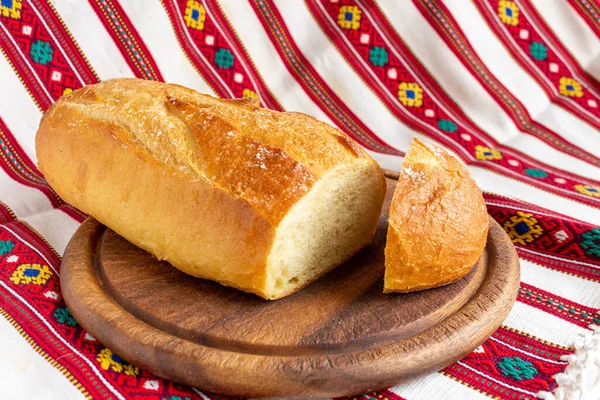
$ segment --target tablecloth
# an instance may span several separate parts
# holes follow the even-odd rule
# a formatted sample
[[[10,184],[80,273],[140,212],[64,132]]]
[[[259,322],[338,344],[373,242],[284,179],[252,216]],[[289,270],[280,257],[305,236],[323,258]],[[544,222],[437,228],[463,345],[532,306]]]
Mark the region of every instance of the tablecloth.
[[[389,389],[353,397],[357,399],[467,399],[600,398],[600,31],[600,4],[586,0],[389,0],[376,3],[367,0],[243,1],[185,0],[0,0],[0,255],[0,399],[229,399],[161,379],[126,362],[82,329],[64,304],[59,284],[61,253],[85,215],[62,201],[37,171],[34,138],[42,113],[59,97],[83,86],[114,77],[132,77],[177,83],[217,96],[255,98],[269,109],[303,111],[342,129],[367,149],[383,167],[397,170],[413,136],[443,146],[465,162],[483,191],[490,214],[502,225],[514,243],[520,256],[522,277],[517,302],[500,328],[481,346],[461,360],[439,372]]]

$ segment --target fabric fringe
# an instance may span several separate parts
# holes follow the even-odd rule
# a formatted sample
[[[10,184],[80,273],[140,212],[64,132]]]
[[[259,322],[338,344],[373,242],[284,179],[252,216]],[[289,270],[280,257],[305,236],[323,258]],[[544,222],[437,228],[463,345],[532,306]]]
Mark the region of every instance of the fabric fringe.
[[[565,371],[555,376],[558,386],[553,393],[543,391],[538,393],[536,397],[546,400],[596,400],[600,399],[600,326],[596,325],[589,325],[592,330],[578,336],[573,345],[576,349],[575,353],[567,356],[563,356],[562,359],[569,362],[569,364]]]

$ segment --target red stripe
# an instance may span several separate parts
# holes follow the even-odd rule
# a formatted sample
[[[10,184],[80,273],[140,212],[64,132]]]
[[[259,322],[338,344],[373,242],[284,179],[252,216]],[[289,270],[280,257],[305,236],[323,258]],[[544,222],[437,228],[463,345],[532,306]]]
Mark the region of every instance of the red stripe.
[[[253,8],[260,21],[286,67],[307,94],[340,128],[368,149],[384,153],[397,155],[402,154],[385,143],[360,120],[331,89],[320,76],[301,52],[287,29],[277,8],[271,1],[259,0],[251,3]]]
[[[178,5],[174,0],[162,0],[181,47],[198,72],[207,82],[219,96],[226,98],[240,98],[245,97],[258,98],[263,106],[283,112],[283,108],[267,87],[219,6],[212,1],[208,2],[204,1],[192,2],[180,1]],[[194,26],[188,21],[184,20],[186,13],[192,14],[194,9],[197,13],[198,24]],[[225,57],[229,57],[229,61],[223,61]]]
[[[9,241],[15,245],[11,253],[0,255],[3,268],[0,272],[0,280],[19,295],[21,299],[14,296],[7,290],[1,290],[0,305],[14,320],[27,336],[53,360],[64,368],[95,398],[100,398],[102,392],[110,393],[106,386],[83,360],[89,360],[98,367],[95,359],[96,348],[102,348],[97,342],[87,348],[79,348],[81,356],[76,355],[58,338],[63,337],[67,343],[73,344],[77,341],[82,341],[84,333],[80,326],[62,323],[55,317],[55,313],[66,308],[60,294],[59,276],[50,268],[58,269],[60,261],[48,245],[39,238],[30,227],[23,225],[19,221],[11,224],[10,230],[0,227],[0,238],[5,241]],[[11,281],[19,265],[24,264],[45,266],[51,273],[48,279],[42,284],[18,284]],[[49,264],[33,250],[29,246],[41,251],[44,256],[48,257]],[[17,257],[18,261],[11,263],[7,260],[9,256]],[[48,322],[53,329],[49,329],[44,321]],[[17,237],[11,231],[15,231],[21,238]],[[57,299],[49,296],[59,294]],[[37,314],[32,311],[28,306],[36,310]]]
[[[377,393],[373,393],[376,395],[374,397],[378,399],[380,394],[382,395],[382,398],[387,398],[390,400],[406,400],[406,399],[400,396],[389,390],[384,390],[382,391]]]
[[[147,47],[138,32],[121,6],[118,1],[108,0],[88,0],[88,1],[121,53],[127,63],[136,77],[149,80],[164,81],[156,63]]]
[[[492,195],[485,194],[489,214],[507,231],[515,246],[520,257],[548,268],[600,283],[600,230],[597,226],[560,215],[524,202]]]
[[[585,86],[581,91],[581,97],[571,97],[559,94],[560,82],[561,78],[573,79],[582,84],[586,84],[590,87],[597,86],[597,82],[586,73],[564,48],[549,30],[545,29],[536,16],[536,12],[524,2],[514,3],[520,6],[517,25],[504,24],[500,21],[497,13],[499,8],[499,0],[477,0],[475,4],[482,16],[521,67],[527,71],[534,80],[541,86],[553,103],[557,104],[569,111],[595,128],[600,130],[600,98],[594,91],[590,91]],[[525,32],[528,38],[520,38],[521,32]],[[590,106],[591,102],[595,102],[595,107]],[[535,44],[534,53],[530,50]]]
[[[332,399],[335,400],[406,400],[400,396],[389,390],[382,390],[377,392],[371,392],[359,395],[343,397]]]
[[[209,13],[213,22],[218,30],[223,36],[231,48],[237,58],[240,59],[248,78],[251,78],[252,87],[267,108],[279,111],[284,111],[284,109],[266,85],[258,70],[251,59],[221,8],[218,2],[214,0],[206,0],[202,2]]]
[[[26,59],[21,56],[17,48],[10,39],[8,35],[2,27],[6,28],[0,16],[0,45],[4,55],[38,107],[42,110],[49,108],[52,103],[53,99],[44,91],[43,87],[35,77],[35,72],[26,64]]]
[[[553,315],[566,321],[590,330],[590,325],[600,323],[600,319],[598,319],[598,309],[591,308],[574,302],[567,299],[525,283],[521,282],[518,296],[518,300],[523,303]]]
[[[534,251],[542,255],[557,257],[576,263],[587,264],[598,267],[596,279],[600,279],[600,254],[600,248],[589,241],[590,245],[585,244],[587,237],[595,238],[597,231],[600,235],[600,229],[594,225],[556,218],[533,211],[520,211],[521,207],[507,207],[494,203],[494,205],[488,204],[488,211],[505,229],[509,234],[518,248]],[[514,228],[515,223],[519,226]],[[524,222],[519,224],[519,220]]]
[[[81,87],[86,84],[97,83],[98,79],[85,58],[80,52],[78,47],[64,28],[59,18],[49,4],[35,0],[22,3],[19,20],[9,17],[0,16],[0,23],[4,28],[0,27],[0,32],[4,51],[13,67],[39,107],[44,111],[67,90],[73,90]]]
[[[484,192],[484,197],[489,206],[492,203],[501,205],[502,206],[509,206],[516,207],[523,211],[530,212],[530,211],[543,213],[555,218],[567,220],[576,223],[581,223],[586,224],[586,222],[555,211],[550,210],[525,201],[488,192]]]
[[[40,14],[43,21],[49,28],[60,47],[65,53],[68,60],[73,64],[74,68],[82,78],[84,84],[91,84],[96,83],[100,80],[91,67],[87,59],[71,35],[66,29],[62,20],[49,1],[37,0],[29,0],[36,11]],[[25,3],[22,7],[25,8]]]
[[[521,8],[527,12],[531,23],[543,34],[546,39],[561,56],[572,71],[576,71],[573,73],[580,79],[595,90],[594,98],[599,98],[598,91],[600,88],[600,82],[592,75],[587,72],[576,59],[569,50],[559,39],[552,29],[546,22],[532,2],[529,0],[520,0],[519,5],[520,3]]]
[[[86,332],[72,319],[62,299],[58,275],[50,268],[59,269],[60,259],[56,253],[32,228],[20,221],[14,221],[8,229],[0,225],[0,241],[10,241],[14,246],[8,253],[0,254],[0,280],[19,295],[20,299],[6,290],[0,290],[0,307],[12,318],[11,323],[20,328],[22,333],[32,340],[31,344],[51,360],[70,373],[76,385],[80,385],[93,398],[103,399],[112,396],[108,383],[126,398],[170,398],[179,396],[179,398],[200,399],[199,395],[191,388],[162,379],[142,370],[134,377],[114,369],[108,364],[104,369],[98,359],[104,346],[96,341],[85,337]],[[32,248],[41,252],[49,261],[50,278],[39,284],[16,283],[11,279],[20,265],[25,264],[47,265],[46,261]],[[158,387],[155,391],[145,386],[149,380],[156,381]],[[59,337],[75,348],[82,355],[76,355]],[[89,361],[100,373],[95,372],[85,360]],[[13,256],[18,259],[9,261]],[[28,306],[32,307],[36,312],[32,311]],[[56,294],[58,298],[52,298]]]
[[[9,229],[12,233],[16,234],[25,242],[30,244],[46,258],[55,269],[60,270],[61,257],[59,255],[51,246],[37,231],[24,221],[16,220],[8,225],[5,229]]]
[[[17,219],[14,213],[6,204],[1,201],[0,202],[0,225],[3,225],[13,221]]]
[[[595,96],[598,97],[598,91],[600,88],[600,82],[592,75],[586,71],[569,50],[567,46],[563,44],[556,34],[541,15],[531,0],[518,0],[519,7],[527,13],[529,21],[553,48],[562,58],[565,64],[583,81],[588,85],[593,87],[595,91]]]
[[[77,221],[81,222],[86,218],[85,214],[70,205],[66,204],[54,191],[43,178],[39,171],[20,146],[15,137],[10,131],[2,119],[0,117],[0,168],[5,171],[7,175],[17,182],[41,191],[49,200],[53,208],[58,208]]]
[[[380,34],[379,28],[388,33],[393,31],[377,7],[365,7],[353,1],[346,1],[335,3],[324,1],[320,4],[313,0],[308,0],[308,6],[315,19],[356,72],[400,120],[414,130],[420,131],[452,148],[464,161],[520,180],[529,184],[577,201],[596,206],[600,204],[600,200],[580,194],[574,187],[583,183],[600,185],[598,182],[559,170],[551,166],[537,161],[521,152],[503,146],[470,121],[453,101],[449,99],[442,89],[399,38]],[[416,106],[404,105],[397,99],[400,85],[407,82],[418,86],[422,91],[422,102]],[[345,10],[356,10],[360,18],[360,26],[355,29],[349,28],[339,29],[337,22],[343,6]],[[477,159],[477,146],[498,149],[502,154],[501,159],[485,161]],[[440,122],[452,125],[452,129],[440,129]],[[566,182],[560,186],[556,185],[557,180]],[[394,70],[394,76],[390,77],[389,72]],[[527,174],[539,174],[534,178]],[[374,54],[380,58],[373,59]]]
[[[218,73],[207,59],[204,53],[208,55],[214,50],[210,47],[205,47],[203,43],[209,46],[205,41],[211,41],[205,36],[213,36],[214,43],[216,43],[216,39],[219,34],[214,27],[210,31],[213,34],[209,35],[203,30],[198,40],[194,42],[187,36],[189,33],[180,15],[182,6],[185,10],[186,1],[180,1],[180,5],[175,4],[175,0],[160,0],[166,10],[170,21],[179,42],[182,48],[198,72],[205,80],[218,96],[225,98],[230,98],[235,97],[227,86],[221,81]],[[205,22],[206,31],[211,26],[210,19],[207,15]]]
[[[600,166],[600,158],[572,144],[555,132],[536,122],[525,108],[500,82],[489,70],[477,55],[469,41],[444,4],[436,0],[413,0],[419,10],[437,32],[439,36],[452,50],[463,64],[480,82],[488,92],[513,120],[520,130],[530,133],[557,149],[596,166]]]
[[[569,3],[573,8],[587,24],[598,37],[600,37],[600,6],[595,1],[583,0],[569,0]]]
[[[535,400],[539,391],[552,391],[558,386],[553,376],[564,371],[569,363],[561,360],[562,356],[570,355],[575,351],[550,344],[531,336],[506,327],[500,327],[482,346],[458,362],[444,369],[442,373],[467,386],[474,388],[491,397],[512,399]]]

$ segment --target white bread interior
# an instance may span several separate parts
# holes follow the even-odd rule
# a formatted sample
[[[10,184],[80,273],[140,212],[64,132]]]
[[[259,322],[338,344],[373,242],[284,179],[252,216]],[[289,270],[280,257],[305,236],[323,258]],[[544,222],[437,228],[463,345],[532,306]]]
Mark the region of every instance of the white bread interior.
[[[374,230],[373,222],[376,216],[380,199],[376,196],[364,196],[363,193],[379,193],[381,189],[381,179],[372,173],[372,165],[368,162],[340,166],[330,171],[319,180],[308,193],[290,209],[277,228],[273,245],[267,263],[267,276],[266,291],[274,298],[280,298],[304,286],[343,262],[371,241]]]

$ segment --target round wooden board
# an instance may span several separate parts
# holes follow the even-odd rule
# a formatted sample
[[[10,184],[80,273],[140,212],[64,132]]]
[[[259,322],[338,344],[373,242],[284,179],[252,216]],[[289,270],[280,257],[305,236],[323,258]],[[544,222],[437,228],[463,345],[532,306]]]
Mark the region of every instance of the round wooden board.
[[[283,299],[271,302],[212,282],[188,276],[131,244],[92,218],[88,218],[77,231],[68,246],[61,269],[61,286],[64,298],[72,313],[82,326],[102,343],[125,359],[160,376],[210,391],[248,397],[284,396],[331,397],[361,393],[386,388],[405,380],[444,368],[470,352],[488,338],[507,315],[516,297],[519,285],[519,261],[513,246],[503,229],[491,218],[486,250],[472,271],[460,281],[443,287],[409,294],[383,294],[384,249],[387,229],[387,212],[396,180],[388,179],[388,194],[375,239],[372,244],[346,263],[304,289]]]

